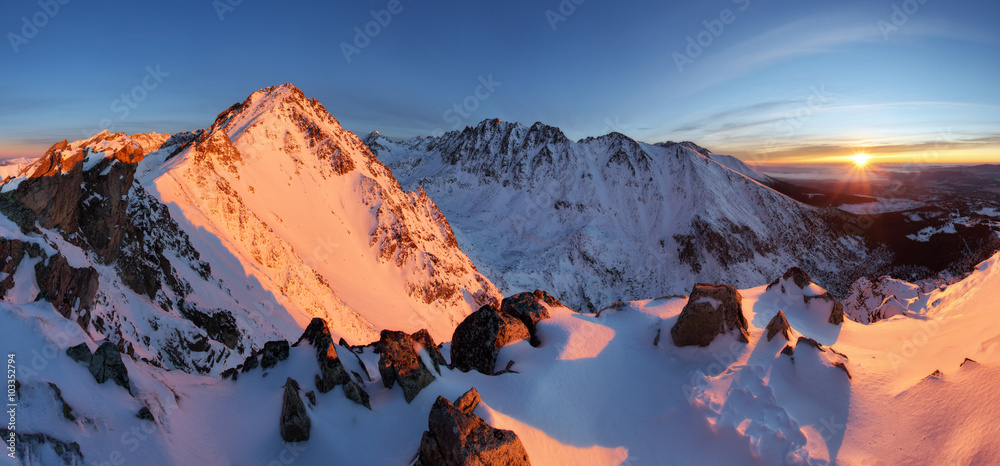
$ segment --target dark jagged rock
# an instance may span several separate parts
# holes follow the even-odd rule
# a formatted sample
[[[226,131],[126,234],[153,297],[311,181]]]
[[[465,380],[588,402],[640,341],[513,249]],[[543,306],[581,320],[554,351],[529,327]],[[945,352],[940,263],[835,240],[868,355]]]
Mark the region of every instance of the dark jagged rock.
[[[75,421],[76,417],[73,413],[73,409],[65,400],[62,395],[62,391],[58,386],[53,383],[49,382],[49,387],[53,389],[56,400],[60,405],[64,418],[70,421]]]
[[[315,406],[317,403],[316,395],[314,391],[310,391],[305,393],[306,398],[308,399],[311,405]]]
[[[454,405],[460,410],[466,413],[471,413],[481,401],[481,397],[475,387],[473,387],[455,401]]]
[[[296,347],[304,342],[314,346],[319,367],[319,372],[315,377],[315,384],[320,393],[327,393],[335,387],[350,382],[350,377],[339,357],[327,324],[323,319],[314,317],[295,344]],[[357,389],[364,392],[360,385]]]
[[[66,354],[75,361],[85,363],[89,365],[92,359],[93,354],[85,342],[66,349]]]
[[[221,374],[221,378],[224,380],[230,377],[235,382],[238,378],[238,370],[235,368],[230,368],[225,370]]]
[[[0,281],[0,299],[3,299],[8,291],[15,286],[14,275],[21,262],[26,254],[32,257],[39,257],[42,253],[40,246],[35,243],[27,243],[14,239],[0,238],[0,273],[5,274],[5,278]]]
[[[418,351],[421,347],[429,352],[439,352],[432,340],[419,343],[411,335],[397,331],[382,330],[378,346],[380,351],[379,368],[384,386],[391,389],[395,383],[399,383],[403,390],[407,402],[412,401],[421,390],[435,380],[434,376],[421,359]],[[430,339],[429,335],[425,338]]]
[[[90,321],[90,310],[93,306],[99,285],[99,275],[93,267],[79,268],[71,267],[63,254],[56,254],[47,262],[43,261],[36,264],[35,269],[36,281],[39,288],[38,299],[48,300],[63,317],[72,318],[73,310],[77,311],[76,321],[82,328],[86,328]]]
[[[474,389],[457,400],[464,409],[453,404],[443,397],[438,397],[431,410],[428,421],[428,429],[422,436],[416,464],[428,466],[435,465],[530,465],[527,453],[517,435],[511,431],[492,428],[483,419],[470,412],[478,402],[478,393],[471,394]]]
[[[317,358],[319,366],[319,373],[316,377],[316,387],[322,393],[328,392],[336,386],[350,382],[350,377],[339,358],[336,350],[336,346],[329,342],[325,344],[325,350],[321,348],[317,348]]]
[[[833,366],[838,368],[844,371],[844,372],[848,377],[849,380],[852,380],[852,377],[845,363],[843,362],[838,361],[833,363]]]
[[[287,341],[283,340],[278,340],[266,342],[261,353],[261,360],[260,362],[262,369],[268,369],[275,366],[280,361],[287,359],[289,354],[289,345]]]
[[[371,410],[369,396],[362,386],[354,381],[349,380],[342,384],[343,391],[346,397],[354,402],[364,406],[370,410]]]
[[[249,371],[258,367],[259,362],[257,358],[256,350],[252,350],[250,355],[248,355],[243,364],[243,367],[241,372],[245,373]]]
[[[53,452],[63,464],[70,465],[86,464],[78,442],[69,442],[41,433],[35,433],[13,432],[4,427],[0,427],[0,438],[6,440],[13,437],[17,446],[16,455],[22,464],[32,464],[31,452],[38,452],[44,446],[49,446]]]
[[[699,283],[695,285],[687,302],[671,331],[672,340],[676,346],[687,346],[691,345],[708,346],[717,335],[725,334],[736,330],[740,341],[749,342],[748,325],[742,311],[742,297],[734,287],[728,285]],[[710,300],[719,301],[717,308]]]
[[[181,306],[181,313],[196,326],[204,330],[210,339],[217,341],[221,343],[230,349],[234,349],[242,338],[242,334],[231,312],[224,310],[216,310],[211,313],[207,313],[188,306]]]
[[[280,431],[282,439],[286,442],[294,442],[307,441],[310,437],[311,423],[305,406],[299,394],[300,388],[298,383],[293,378],[287,378],[284,388],[283,400],[280,421]]]
[[[794,349],[791,345],[787,345],[782,349],[781,353],[790,357],[794,360]]]
[[[960,367],[964,367],[966,364],[972,362],[970,363],[978,364],[976,361],[966,357],[962,363],[960,363]]]
[[[322,318],[313,318],[307,326],[303,333],[293,346],[298,347],[301,343],[306,342],[317,348],[321,348],[332,342],[332,337],[327,324]]]
[[[90,371],[98,383],[103,383],[108,380],[111,380],[130,391],[130,383],[126,367],[122,361],[121,354],[113,343],[106,341],[100,345],[94,353],[89,366]]]
[[[547,308],[543,304],[550,306],[560,306],[565,307],[563,304],[546,292],[537,289],[533,292],[522,292],[502,300],[500,308],[500,311],[506,314],[517,318],[523,322],[527,328],[531,337],[531,342],[532,346],[537,346],[541,343],[537,336],[536,329],[537,322],[549,318],[550,314]]]
[[[777,313],[766,326],[767,334],[767,341],[771,341],[774,337],[780,333],[785,339],[786,341],[790,340],[790,326],[783,312],[780,309]]]
[[[493,374],[500,348],[512,342],[530,338],[530,333],[522,321],[508,314],[500,312],[492,306],[486,305],[470,315],[457,326],[454,333],[450,350],[452,365],[457,368],[466,372],[473,369],[488,375]]]
[[[808,273],[798,267],[790,267],[781,278],[786,280],[791,279],[796,286],[800,288],[807,288],[813,281]]]
[[[815,348],[818,350],[823,351],[822,345],[815,340],[811,338],[800,336],[796,342],[796,347],[802,344],[806,344]]]
[[[151,422],[155,422],[155,419],[148,407],[143,406],[136,415],[137,418],[149,421]]]
[[[414,341],[424,349],[426,349],[435,367],[435,371],[439,374],[441,373],[440,368],[442,366],[447,366],[447,363],[440,352],[440,347],[434,341],[426,329],[422,329],[410,335]]]
[[[661,336],[661,333],[662,329],[657,329],[657,331],[653,342],[654,346],[658,346]]]

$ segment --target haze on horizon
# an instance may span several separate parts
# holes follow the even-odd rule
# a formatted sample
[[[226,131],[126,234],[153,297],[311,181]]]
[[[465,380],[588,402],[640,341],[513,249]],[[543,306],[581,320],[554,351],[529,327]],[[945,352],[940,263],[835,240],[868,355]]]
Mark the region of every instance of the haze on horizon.
[[[644,142],[691,140],[718,153],[732,154],[754,163],[842,161],[860,151],[871,155],[874,162],[1000,162],[1000,89],[994,83],[1000,69],[999,3],[986,1],[946,2],[930,0],[818,3],[730,0],[680,5],[648,1],[622,3],[576,0],[554,0],[529,4],[427,3],[393,0],[331,4],[311,1],[297,5],[229,0],[123,4],[105,1],[44,0],[3,3],[0,27],[8,41],[0,55],[5,70],[0,105],[0,157],[37,156],[55,141],[81,139],[102,130],[171,133],[207,127],[218,113],[256,89],[289,81],[320,101],[345,127],[363,135],[375,129],[394,138],[441,133],[490,118],[558,126],[572,139],[618,131]]]

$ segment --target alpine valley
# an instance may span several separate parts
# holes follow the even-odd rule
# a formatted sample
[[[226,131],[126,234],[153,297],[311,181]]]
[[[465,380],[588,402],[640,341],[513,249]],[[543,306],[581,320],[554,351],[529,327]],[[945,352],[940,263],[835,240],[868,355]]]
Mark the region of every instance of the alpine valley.
[[[204,129],[174,134],[99,133],[85,140],[56,142],[44,155],[3,165],[0,209],[0,340],[9,369],[8,414],[0,433],[9,449],[0,464],[402,464],[811,464],[1000,463],[1000,434],[994,414],[1000,406],[1000,254],[995,254],[999,205],[975,205],[985,240],[972,257],[986,259],[958,268],[921,269],[922,276],[890,277],[909,251],[850,208],[802,202],[800,188],[690,142],[643,143],[616,132],[572,142],[557,127],[490,120],[439,136],[397,140],[373,132],[362,140],[291,83],[262,89],[224,111]]]

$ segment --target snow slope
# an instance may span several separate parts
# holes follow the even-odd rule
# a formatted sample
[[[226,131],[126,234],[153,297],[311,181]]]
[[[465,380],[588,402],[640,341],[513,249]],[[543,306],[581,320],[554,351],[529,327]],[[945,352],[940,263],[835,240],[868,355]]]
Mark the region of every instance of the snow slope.
[[[61,350],[78,342],[97,343],[48,309],[46,303],[0,304],[0,341],[21,357],[22,409],[31,412],[19,422],[23,432],[44,432],[56,439],[77,441],[87,463],[118,460],[148,464],[266,464],[271,461],[311,464],[407,464],[415,455],[430,407],[438,394],[453,399],[474,385],[484,400],[475,412],[496,427],[514,430],[522,440],[533,464],[816,464],[995,463],[1000,460],[1000,443],[994,417],[1000,374],[995,296],[1000,290],[1000,254],[983,263],[965,280],[933,293],[924,319],[902,319],[863,325],[846,320],[841,327],[825,322],[829,309],[808,305],[801,298],[824,292],[816,284],[798,291],[787,279],[776,286],[742,290],[744,313],[751,327],[749,344],[722,335],[707,347],[674,347],[668,333],[686,301],[681,298],[635,301],[597,317],[551,307],[552,317],[537,324],[542,345],[536,348],[523,341],[502,348],[499,361],[514,360],[516,372],[493,376],[447,370],[407,405],[399,388],[385,390],[375,369],[378,356],[365,347],[355,359],[345,347],[336,347],[348,369],[364,373],[364,387],[371,395],[372,411],[346,400],[338,391],[318,395],[318,405],[308,407],[313,438],[301,444],[282,443],[278,434],[281,388],[287,376],[304,382],[303,391],[313,389],[310,377],[316,370],[314,352],[307,346],[292,348],[289,359],[268,370],[245,373],[235,382],[126,361],[136,397],[114,384],[96,385],[84,367],[72,362]],[[767,340],[763,327],[780,308],[792,326],[792,341]],[[49,383],[62,388],[62,397],[77,419],[65,419]],[[28,464],[46,464],[53,461],[51,448],[39,448]],[[138,420],[133,413],[147,405],[157,421]],[[799,336],[815,339],[821,347],[807,345]],[[781,352],[786,345],[795,347],[793,358]]]
[[[530,126],[488,119],[475,126],[436,137],[393,141],[375,132],[365,139],[370,148],[389,166],[402,185],[412,190],[422,186],[444,211],[455,230],[460,245],[506,294],[543,287],[574,308],[593,311],[617,301],[682,292],[689,280],[723,282],[744,286],[763,282],[797,265],[841,292],[854,280],[847,277],[885,261],[885,254],[872,251],[863,240],[844,231],[851,221],[849,214],[809,207],[761,185],[768,178],[733,157],[720,156],[689,142],[647,145],[618,133],[572,142],[558,129],[538,123]]]

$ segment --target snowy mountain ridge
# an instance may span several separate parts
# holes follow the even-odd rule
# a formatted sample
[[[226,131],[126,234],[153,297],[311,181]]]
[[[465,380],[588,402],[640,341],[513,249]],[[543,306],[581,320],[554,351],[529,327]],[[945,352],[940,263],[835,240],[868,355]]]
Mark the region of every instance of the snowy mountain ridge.
[[[733,157],[717,155],[691,142],[644,144],[619,133],[570,141],[559,129],[539,123],[528,126],[487,119],[477,125],[439,136],[394,141],[374,132],[364,140],[407,189],[424,188],[449,218],[461,246],[505,293],[542,286],[575,309],[594,310],[618,301],[683,292],[679,284],[692,275],[699,281],[736,283],[739,287],[765,280],[793,266],[801,266],[835,290],[845,291],[856,271],[885,262],[889,254],[846,230],[853,218],[843,213],[804,205],[766,187],[767,177]]]

